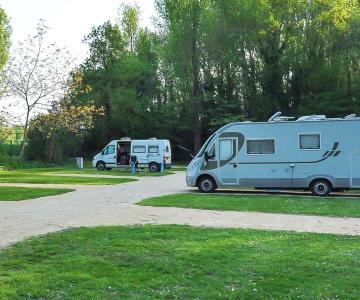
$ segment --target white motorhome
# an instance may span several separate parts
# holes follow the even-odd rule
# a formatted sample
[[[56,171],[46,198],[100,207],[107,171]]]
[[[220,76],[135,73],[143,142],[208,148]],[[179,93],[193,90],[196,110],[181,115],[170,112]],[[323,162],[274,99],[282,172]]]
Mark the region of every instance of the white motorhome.
[[[279,111],[266,122],[240,122],[228,124],[217,131],[207,140],[197,155],[188,166],[186,179],[187,185],[192,187],[196,186],[203,192],[212,192],[217,188],[232,187],[246,187],[282,189],[298,189],[311,190],[314,195],[323,196],[327,195],[332,191],[360,188],[360,119],[354,115],[350,115],[344,118],[327,118],[323,115],[304,116],[294,120],[290,117],[283,117]]]
[[[161,164],[164,163],[164,168],[171,168],[171,164],[172,160],[171,155],[171,150],[170,141],[153,138],[145,140],[132,140],[129,138],[123,138],[123,139],[111,141],[101,152],[94,156],[93,161],[93,167],[95,167],[99,170],[110,170],[113,168],[129,167],[130,163],[130,156],[134,154],[137,158],[139,166],[148,167],[151,172],[156,172],[160,171]]]

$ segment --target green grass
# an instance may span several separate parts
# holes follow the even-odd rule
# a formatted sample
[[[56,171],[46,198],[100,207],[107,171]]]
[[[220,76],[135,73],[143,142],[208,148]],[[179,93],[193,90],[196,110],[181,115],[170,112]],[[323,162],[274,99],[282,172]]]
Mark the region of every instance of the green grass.
[[[46,184],[57,184],[90,185],[104,185],[119,184],[134,181],[137,179],[125,178],[95,178],[89,177],[59,176],[55,176],[43,174],[39,174],[35,172],[27,171],[0,171],[0,182],[5,183],[23,183]]]
[[[75,190],[69,189],[55,189],[33,188],[11,187],[0,187],[0,201],[18,201],[37,198],[62,194],[74,191]]]
[[[51,168],[39,168],[19,170],[16,171],[21,172],[41,174],[51,173],[60,174],[79,174],[102,175],[117,176],[121,177],[126,176],[131,176],[130,170],[118,169],[113,169],[110,171],[99,171],[93,168],[87,168],[81,169],[66,167],[55,167]],[[165,176],[170,175],[175,173],[170,171],[166,171],[162,173],[158,172],[154,173],[148,172],[136,173],[135,172],[135,176],[139,176],[141,177],[148,176],[152,177]]]
[[[359,299],[360,259],[359,237],[262,231],[235,229],[211,229],[180,226],[144,226],[140,227],[117,227],[78,229],[31,239],[0,252],[0,299],[134,299]]]
[[[282,213],[293,214],[316,215],[338,216],[351,217],[360,217],[360,199],[348,198],[336,198],[330,197],[324,198],[304,196],[253,195],[224,195],[214,194],[210,195],[198,194],[192,194],[182,194],[170,195],[154,198],[146,199],[140,202],[138,205],[149,206],[177,207],[228,211],[246,211],[261,212]]]

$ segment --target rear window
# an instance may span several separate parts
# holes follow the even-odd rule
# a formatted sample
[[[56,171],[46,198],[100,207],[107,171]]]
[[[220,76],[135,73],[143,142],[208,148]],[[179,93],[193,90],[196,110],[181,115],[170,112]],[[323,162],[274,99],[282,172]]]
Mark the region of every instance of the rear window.
[[[155,145],[151,145],[153,146],[149,146],[148,149],[148,153],[159,153],[159,146]]]
[[[133,146],[133,153],[146,153],[146,147],[144,146]]]

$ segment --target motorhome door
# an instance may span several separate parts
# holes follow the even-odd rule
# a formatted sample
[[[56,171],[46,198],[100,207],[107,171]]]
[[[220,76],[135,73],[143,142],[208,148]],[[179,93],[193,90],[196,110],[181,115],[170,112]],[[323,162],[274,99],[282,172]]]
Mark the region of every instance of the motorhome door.
[[[218,143],[219,151],[219,157],[218,155],[219,162],[218,166],[219,174],[219,178],[223,185],[236,185],[238,182],[238,168],[237,157],[238,139],[229,137],[230,138],[220,138]]]
[[[350,172],[351,174],[350,179],[351,187],[355,188],[359,188],[360,186],[360,150],[356,150],[358,151],[354,151],[350,152]]]

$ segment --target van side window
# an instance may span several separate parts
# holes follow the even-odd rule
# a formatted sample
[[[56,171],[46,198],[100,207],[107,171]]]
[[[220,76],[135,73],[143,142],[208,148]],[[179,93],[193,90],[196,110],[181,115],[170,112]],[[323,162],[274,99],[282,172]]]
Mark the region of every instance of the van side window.
[[[209,159],[215,159],[216,155],[215,144],[213,144],[213,145],[209,151],[208,153],[209,157]]]
[[[159,146],[155,145],[151,145],[153,146],[148,146],[148,153],[159,153]]]
[[[232,156],[233,152],[233,141],[234,140],[230,139],[219,140],[219,159],[222,160],[226,160],[228,159]]]
[[[146,153],[146,147],[144,146],[133,146],[133,151],[131,152],[136,153]]]
[[[108,148],[107,146],[103,152],[104,155],[110,154],[114,154],[115,152],[115,145],[109,145]]]
[[[247,154],[274,154],[275,152],[275,144],[274,140],[271,139],[267,140],[263,139],[265,140],[247,140]]]
[[[305,149],[320,149],[320,134],[300,134],[299,137],[300,149],[304,150]]]

